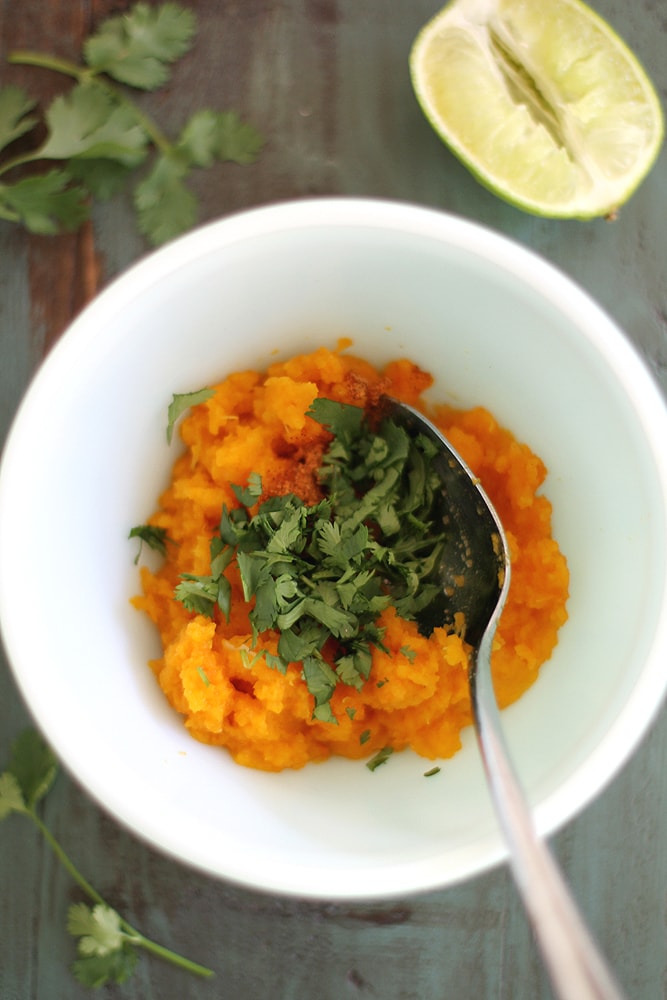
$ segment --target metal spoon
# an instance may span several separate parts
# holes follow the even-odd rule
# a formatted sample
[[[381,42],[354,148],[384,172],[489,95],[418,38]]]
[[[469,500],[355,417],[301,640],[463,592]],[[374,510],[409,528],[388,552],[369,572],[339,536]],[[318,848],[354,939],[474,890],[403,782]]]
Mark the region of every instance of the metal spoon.
[[[510,585],[510,565],[507,544],[500,521],[478,480],[436,427],[415,409],[384,396],[380,402],[381,413],[402,426],[412,438],[421,434],[431,439],[440,449],[432,463],[442,482],[442,516],[446,525],[452,525],[440,571],[443,586],[441,602],[431,606],[419,624],[427,634],[437,625],[454,624],[454,614],[461,611],[465,617],[465,640],[471,645],[469,682],[475,730],[492,799],[510,852],[510,865],[556,995],[563,1000],[622,1000],[623,996],[579,912],[571,894],[545,842],[537,835],[529,808],[511,762],[502,731],[490,670],[492,641]]]

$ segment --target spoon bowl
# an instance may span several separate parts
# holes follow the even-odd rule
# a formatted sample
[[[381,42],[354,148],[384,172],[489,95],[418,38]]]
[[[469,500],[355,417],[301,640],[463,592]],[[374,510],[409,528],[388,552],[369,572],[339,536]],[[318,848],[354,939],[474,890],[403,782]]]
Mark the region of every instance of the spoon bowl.
[[[404,428],[411,438],[421,434],[430,439],[439,449],[431,464],[442,483],[438,518],[445,526],[445,544],[438,574],[442,586],[440,597],[423,611],[419,621],[422,631],[427,635],[437,626],[457,627],[456,616],[464,616],[466,641],[473,647],[478,647],[486,634],[490,641],[507,596],[510,580],[509,550],[501,522],[481,484],[472,471],[446,440],[440,431],[418,411],[409,405],[385,396],[381,401],[382,414]]]
[[[622,994],[587,927],[545,843],[537,835],[527,801],[517,778],[504,739],[491,674],[492,642],[510,585],[510,558],[502,524],[479,480],[438,429],[415,408],[385,396],[381,401],[382,414],[404,428],[412,439],[423,434],[439,448],[431,463],[441,482],[438,517],[445,526],[447,538],[438,574],[442,586],[440,599],[432,603],[418,622],[427,635],[437,626],[463,627],[463,634],[470,647],[468,675],[473,719],[478,743],[496,813],[509,849],[509,862],[557,996],[563,1000],[622,1000]]]

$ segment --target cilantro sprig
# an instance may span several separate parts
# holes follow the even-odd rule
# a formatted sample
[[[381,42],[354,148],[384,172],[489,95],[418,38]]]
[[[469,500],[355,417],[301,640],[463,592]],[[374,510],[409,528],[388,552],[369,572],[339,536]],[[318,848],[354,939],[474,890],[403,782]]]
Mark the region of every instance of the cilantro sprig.
[[[293,493],[262,500],[262,479],[255,473],[245,487],[232,486],[239,505],[230,509],[223,505],[219,529],[210,542],[211,573],[203,577],[183,573],[174,595],[191,612],[214,616],[217,610],[229,618],[232,588],[225,572],[233,560],[239,572],[245,600],[251,604],[249,615],[256,655],[245,657],[249,669],[261,657],[271,667],[286,672],[290,663],[300,663],[306,685],[314,700],[313,719],[337,722],[329,701],[339,682],[360,689],[371,673],[372,647],[383,649],[384,629],[377,624],[381,612],[391,604],[402,618],[413,619],[434,600],[440,589],[434,577],[444,542],[442,526],[434,522],[438,477],[429,470],[435,446],[423,435],[413,439],[390,419],[373,428],[363,409],[321,398],[313,402],[309,414],[333,434],[318,473],[324,499],[308,505]],[[261,635],[272,630],[279,633],[276,655],[261,647]]]
[[[209,168],[215,161],[254,162],[264,142],[257,131],[234,111],[197,110],[173,139],[130,97],[131,90],[154,91],[169,81],[172,65],[192,47],[197,27],[195,12],[172,1],[155,7],[141,1],[126,13],[110,17],[85,41],[80,64],[50,54],[18,50],[9,54],[8,62],[57,72],[74,80],[71,90],[53,100],[42,117],[36,113],[37,103],[22,88],[10,85],[0,89],[0,151],[6,154],[0,165],[0,218],[22,225],[34,233],[48,234],[77,229],[89,215],[92,199],[106,200],[121,190],[140,167],[144,169],[132,192],[138,228],[154,246],[165,242],[190,228],[197,221],[198,203],[186,180],[196,168]],[[46,131],[46,138],[33,148],[17,152],[14,143],[41,127]]]
[[[77,902],[70,906],[67,918],[67,931],[77,939],[78,956],[72,964],[72,973],[83,986],[98,987],[108,983],[123,983],[133,973],[141,948],[168,962],[200,977],[212,977],[213,971],[178,954],[144,936],[115,911],[78,870],[38,813],[38,805],[53,785],[58,772],[58,762],[49,747],[34,729],[25,729],[13,744],[8,766],[0,776],[0,821],[12,814],[22,815],[33,822],[63,866],[91,903]]]

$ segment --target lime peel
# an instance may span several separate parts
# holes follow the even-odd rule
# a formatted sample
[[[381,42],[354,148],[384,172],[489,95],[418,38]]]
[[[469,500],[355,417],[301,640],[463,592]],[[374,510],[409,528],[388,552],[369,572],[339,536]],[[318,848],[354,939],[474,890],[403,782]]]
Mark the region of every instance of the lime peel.
[[[657,92],[636,57],[605,21],[579,0],[453,0],[420,30],[410,53],[411,80],[420,106],[435,131],[481,183],[517,207],[541,216],[580,218],[611,216],[625,203],[653,166],[664,139],[664,120]]]

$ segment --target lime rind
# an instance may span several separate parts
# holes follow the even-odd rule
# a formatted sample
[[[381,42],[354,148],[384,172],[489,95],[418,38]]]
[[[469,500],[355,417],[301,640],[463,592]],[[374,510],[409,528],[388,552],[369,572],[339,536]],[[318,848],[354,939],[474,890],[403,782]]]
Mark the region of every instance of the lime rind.
[[[654,164],[664,139],[664,120],[658,96],[638,59],[603,19],[579,0],[454,0],[422,28],[410,53],[410,72],[415,93],[423,111],[436,133],[482,184],[517,207],[542,216],[579,218],[612,215],[634,192]]]

